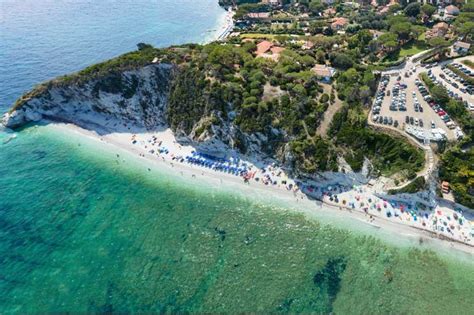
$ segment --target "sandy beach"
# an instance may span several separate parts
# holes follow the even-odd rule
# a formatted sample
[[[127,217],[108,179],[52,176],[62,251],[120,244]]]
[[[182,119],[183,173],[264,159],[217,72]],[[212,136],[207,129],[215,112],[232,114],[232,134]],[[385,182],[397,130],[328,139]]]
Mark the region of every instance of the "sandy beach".
[[[347,202],[343,205],[341,201],[346,195],[348,200],[353,196],[359,200],[366,198],[377,198],[367,191],[364,185],[350,189],[341,189],[339,194],[323,194],[321,199],[313,198],[310,192],[300,190],[296,182],[286,176],[282,170],[274,166],[268,166],[265,170],[247,161],[239,161],[248,167],[248,174],[254,174],[249,179],[185,162],[183,157],[196,154],[194,147],[178,144],[171,130],[167,129],[157,132],[148,132],[132,133],[127,132],[97,133],[93,131],[84,129],[72,124],[60,123],[54,123],[53,127],[63,133],[72,132],[95,141],[99,142],[111,152],[132,154],[138,163],[142,162],[150,170],[155,167],[161,170],[169,171],[190,181],[194,180],[198,182],[203,181],[210,185],[231,191],[243,193],[247,197],[253,197],[263,196],[269,200],[287,205],[307,215],[317,218],[323,217],[351,221],[353,225],[361,226],[362,230],[372,229],[375,234],[384,234],[387,239],[394,235],[400,235],[413,245],[417,244],[432,248],[443,248],[447,251],[457,250],[470,255],[474,255],[474,242],[471,237],[465,237],[470,231],[472,222],[464,219],[463,229],[459,228],[450,234],[441,232],[434,224],[422,225],[406,211],[400,215],[387,217],[383,211],[365,207],[355,206],[353,202]],[[453,217],[452,209],[442,208],[443,212],[437,208],[432,215]],[[422,222],[443,222],[439,217],[430,218],[431,219]],[[278,184],[275,178],[280,178]]]

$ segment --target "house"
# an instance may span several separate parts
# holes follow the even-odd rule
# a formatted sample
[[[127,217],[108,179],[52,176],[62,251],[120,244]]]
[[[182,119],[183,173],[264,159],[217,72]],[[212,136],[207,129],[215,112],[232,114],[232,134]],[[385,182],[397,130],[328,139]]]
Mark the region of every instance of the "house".
[[[335,2],[335,0],[322,0],[321,2],[324,4],[329,5],[333,5]]]
[[[336,72],[337,71],[333,68],[326,65],[321,64],[317,64],[310,70],[318,77],[323,81],[329,83]]]
[[[283,4],[283,0],[262,0],[262,3],[265,4],[270,5],[275,7],[280,6]]]
[[[270,49],[273,45],[273,43],[265,40],[257,44],[257,46],[256,55],[259,56],[265,53],[270,50]]]
[[[301,48],[304,50],[308,50],[314,47],[315,45],[316,44],[310,41],[305,41]]]
[[[445,37],[449,30],[449,26],[448,24],[444,22],[440,22],[440,23],[435,24],[432,28],[426,32],[426,38],[428,39],[436,37]]]
[[[272,42],[265,40],[257,44],[256,57],[261,57],[271,59],[277,62],[280,56],[281,52],[285,50],[285,48],[274,45]]]
[[[348,24],[348,20],[346,18],[340,17],[339,18],[335,18],[332,20],[331,27],[333,30],[337,31],[345,29],[345,28]]]
[[[326,17],[330,17],[335,15],[336,14],[336,10],[335,9],[331,7],[332,8],[325,9],[323,12],[323,16]]]
[[[245,16],[249,19],[253,19],[256,20],[266,19],[270,18],[270,12],[251,12],[253,13],[249,13]]]
[[[343,2],[342,5],[346,7],[348,7],[354,9],[358,9],[360,8],[360,4],[356,2],[349,1],[347,2]]]
[[[374,40],[378,39],[380,36],[384,34],[385,33],[377,30],[369,30],[372,35]]]
[[[459,8],[453,5],[450,5],[446,7],[444,11],[445,15],[455,16],[459,15],[460,11]]]
[[[464,42],[459,41],[455,42],[453,46],[453,50],[459,54],[467,54],[469,51],[471,45],[470,44],[465,42]]]

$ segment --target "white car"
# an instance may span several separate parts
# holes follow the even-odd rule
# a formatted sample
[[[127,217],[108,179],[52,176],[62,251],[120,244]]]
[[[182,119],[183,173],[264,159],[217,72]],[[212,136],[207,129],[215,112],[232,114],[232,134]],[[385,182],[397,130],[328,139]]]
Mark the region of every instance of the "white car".
[[[468,107],[470,111],[474,111],[474,103],[469,103]]]

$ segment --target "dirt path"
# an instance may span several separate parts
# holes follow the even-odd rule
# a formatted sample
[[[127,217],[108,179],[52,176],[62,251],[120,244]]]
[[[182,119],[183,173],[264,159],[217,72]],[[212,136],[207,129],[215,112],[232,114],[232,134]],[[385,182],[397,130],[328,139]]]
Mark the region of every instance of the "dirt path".
[[[325,137],[327,136],[327,132],[329,128],[333,118],[336,112],[338,112],[342,107],[342,101],[336,96],[334,103],[335,104],[330,104],[324,114],[324,117],[321,123],[318,127],[316,131],[316,134],[322,136],[320,137]],[[331,85],[320,83],[323,88],[325,93],[329,95],[331,94]]]

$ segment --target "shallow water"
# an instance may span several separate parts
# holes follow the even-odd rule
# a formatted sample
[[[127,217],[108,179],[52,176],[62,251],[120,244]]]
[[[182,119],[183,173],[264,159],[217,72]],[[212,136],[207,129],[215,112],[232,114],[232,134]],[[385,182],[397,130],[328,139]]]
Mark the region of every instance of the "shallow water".
[[[474,265],[466,260],[411,248],[411,243],[389,234],[367,233],[356,223],[324,215],[314,219],[287,209],[287,202],[279,206],[249,194],[245,197],[234,189],[186,182],[174,174],[137,165],[132,157],[107,150],[99,144],[42,126],[26,128],[7,144],[2,143],[12,135],[0,131],[0,313],[91,312],[159,312],[254,312],[393,313],[467,314],[471,311],[474,292]],[[40,81],[75,70],[133,49],[138,41],[147,42],[160,46],[189,41],[198,41],[211,35],[223,13],[214,0],[100,1],[0,0],[0,80],[0,111],[4,110],[23,92]],[[383,242],[367,236],[376,234]]]
[[[200,42],[217,37],[224,20],[225,11],[219,7],[217,0],[73,0],[0,0],[0,94],[0,113],[6,111],[18,97],[40,82],[81,69],[87,66],[116,56],[135,49],[138,42],[150,43],[158,47],[190,42]]]
[[[0,312],[23,312],[162,311],[196,311],[203,312],[242,311],[273,311],[359,313],[443,313],[468,313],[474,291],[474,265],[462,261],[448,260],[431,252],[389,246],[373,238],[322,225],[316,221],[283,209],[242,198],[238,195],[204,185],[196,187],[164,172],[137,167],[128,157],[104,150],[87,140],[60,134],[47,127],[31,127],[19,133],[17,138],[0,147]],[[0,144],[7,135],[1,134]]]

